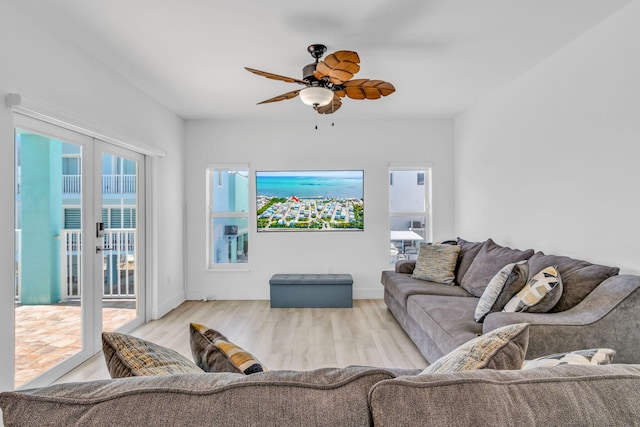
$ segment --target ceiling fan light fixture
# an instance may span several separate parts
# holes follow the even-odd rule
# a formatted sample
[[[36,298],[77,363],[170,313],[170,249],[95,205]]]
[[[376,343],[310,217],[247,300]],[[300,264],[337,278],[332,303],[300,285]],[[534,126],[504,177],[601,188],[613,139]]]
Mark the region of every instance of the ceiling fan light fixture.
[[[334,96],[333,91],[324,87],[315,86],[311,86],[301,90],[299,94],[300,98],[304,104],[314,107],[320,107],[328,105],[332,100]]]

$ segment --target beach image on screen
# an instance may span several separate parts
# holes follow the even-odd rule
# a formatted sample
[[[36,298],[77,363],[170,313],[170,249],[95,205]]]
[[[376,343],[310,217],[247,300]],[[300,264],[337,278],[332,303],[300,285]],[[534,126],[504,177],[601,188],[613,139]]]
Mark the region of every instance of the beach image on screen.
[[[332,170],[328,171],[256,171],[257,221],[257,231],[325,231],[348,230],[363,230],[364,207],[363,190],[364,171],[360,170],[343,171]]]

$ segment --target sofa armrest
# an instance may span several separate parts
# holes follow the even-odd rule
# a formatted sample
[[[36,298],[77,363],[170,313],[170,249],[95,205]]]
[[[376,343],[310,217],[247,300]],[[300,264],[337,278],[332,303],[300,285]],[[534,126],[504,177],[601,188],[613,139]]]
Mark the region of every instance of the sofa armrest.
[[[395,272],[397,273],[412,274],[415,268],[416,261],[414,260],[399,260],[395,265]]]
[[[570,351],[587,348],[604,347],[615,349],[617,353],[615,360],[620,363],[630,363],[639,357],[630,351],[635,347],[640,349],[640,276],[630,275],[618,275],[606,279],[576,306],[563,312],[547,313],[512,313],[498,312],[489,314],[484,320],[483,329],[484,333],[509,324],[530,323],[530,340],[527,358],[529,359],[560,351]],[[619,359],[623,352],[623,360]]]

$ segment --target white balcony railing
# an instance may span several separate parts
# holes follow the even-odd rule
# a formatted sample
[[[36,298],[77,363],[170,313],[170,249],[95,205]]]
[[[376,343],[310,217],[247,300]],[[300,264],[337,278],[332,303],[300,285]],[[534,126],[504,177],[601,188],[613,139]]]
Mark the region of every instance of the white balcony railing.
[[[136,250],[135,229],[106,229],[104,234],[102,255],[103,285],[103,298],[134,298],[136,290],[135,259]],[[82,281],[82,233],[78,230],[63,230],[62,237],[62,253],[66,255],[63,264],[63,285],[67,298],[77,298],[81,297]]]
[[[102,195],[117,194],[136,194],[136,174],[117,174],[115,175],[102,175]],[[63,175],[62,178],[63,194],[81,194],[81,175]]]
[[[63,194],[81,194],[81,175],[63,175],[62,178]]]
[[[102,256],[103,286],[103,298],[135,298],[136,294],[136,252],[135,229],[106,229],[104,235]],[[62,300],[80,299],[84,276],[83,267],[82,234],[80,230],[62,230],[60,237],[61,251],[61,268]],[[21,244],[21,230],[15,230],[15,293],[16,301],[20,301],[23,286],[21,272],[22,249]]]
[[[136,174],[130,175],[102,175],[102,194],[136,194]]]

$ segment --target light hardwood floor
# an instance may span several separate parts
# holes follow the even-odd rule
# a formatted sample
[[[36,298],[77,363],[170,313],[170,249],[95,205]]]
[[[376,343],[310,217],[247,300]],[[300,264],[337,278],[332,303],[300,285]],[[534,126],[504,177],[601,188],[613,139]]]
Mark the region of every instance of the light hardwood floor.
[[[354,307],[350,309],[304,308],[271,309],[268,301],[189,301],[185,302],[162,318],[148,323],[133,331],[132,335],[172,348],[191,359],[188,326],[190,322],[199,323],[220,331],[231,340],[253,354],[271,370],[307,370],[324,367],[341,367],[349,365],[362,365],[403,368],[423,368],[428,365],[426,361],[387,309],[383,300],[354,300]],[[57,381],[58,383],[110,378],[102,354],[98,354]]]

